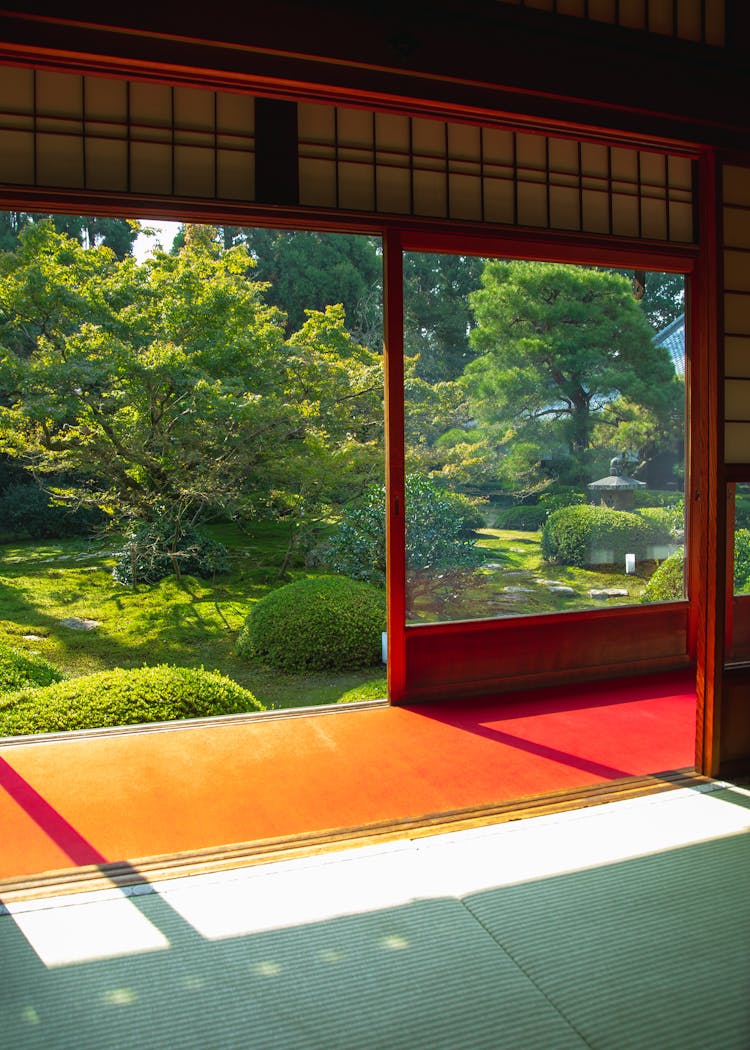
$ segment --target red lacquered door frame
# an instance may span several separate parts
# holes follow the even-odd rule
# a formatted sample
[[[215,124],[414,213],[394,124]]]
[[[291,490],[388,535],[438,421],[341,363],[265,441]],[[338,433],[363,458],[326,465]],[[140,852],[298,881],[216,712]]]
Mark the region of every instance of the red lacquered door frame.
[[[484,236],[425,229],[386,230],[384,237],[384,278],[386,365],[386,429],[388,600],[388,670],[389,698],[392,704],[508,690],[514,688],[687,667],[695,664],[695,622],[698,604],[697,587],[688,601],[661,605],[544,616],[406,626],[406,574],[404,510],[403,255],[405,251],[440,252],[522,258],[682,273],[689,277],[698,269],[698,249],[693,246],[627,245],[603,237],[594,242],[586,237],[529,233]],[[705,531],[700,503],[696,507],[686,490],[691,535],[701,548]],[[696,443],[688,441],[689,475],[699,474]],[[689,399],[688,411],[694,413],[693,401]]]

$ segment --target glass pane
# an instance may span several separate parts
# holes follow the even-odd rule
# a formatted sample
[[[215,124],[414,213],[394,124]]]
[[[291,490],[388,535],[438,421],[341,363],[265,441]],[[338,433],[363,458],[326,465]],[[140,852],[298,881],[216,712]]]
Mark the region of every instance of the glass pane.
[[[382,260],[380,240],[366,236],[123,220],[0,213],[0,736],[384,698],[383,633],[385,629]]]
[[[727,550],[728,577],[731,581],[731,595],[727,611],[727,662],[746,662],[750,657],[750,482],[728,486],[728,522],[727,537],[732,539],[732,545]]]
[[[685,355],[685,283],[682,275],[408,252],[404,259],[406,447],[407,624],[542,614],[684,599]]]

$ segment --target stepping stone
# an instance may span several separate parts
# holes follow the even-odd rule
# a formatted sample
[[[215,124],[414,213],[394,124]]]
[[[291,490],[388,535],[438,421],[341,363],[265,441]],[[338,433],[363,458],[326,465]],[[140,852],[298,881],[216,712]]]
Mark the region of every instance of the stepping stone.
[[[595,599],[604,600],[620,597],[628,597],[629,593],[626,589],[614,588],[609,588],[607,589],[591,589],[589,592],[590,597]]]
[[[510,586],[504,588],[504,593],[509,594],[522,594],[531,593],[531,588],[524,587],[518,586]]]
[[[44,640],[44,636],[36,635],[38,634],[29,633],[22,636],[24,640],[39,641]]]
[[[101,622],[89,619],[84,619],[72,617],[60,621],[60,625],[71,629],[78,630],[89,631],[101,626]]]
[[[565,595],[575,595],[576,593],[575,589],[567,585],[559,584],[547,585],[551,593]]]

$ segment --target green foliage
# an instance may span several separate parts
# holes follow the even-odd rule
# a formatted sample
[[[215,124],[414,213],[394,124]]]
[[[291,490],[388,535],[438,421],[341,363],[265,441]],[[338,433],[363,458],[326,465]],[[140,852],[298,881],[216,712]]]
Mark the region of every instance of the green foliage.
[[[364,681],[341,695],[337,702],[342,704],[371,701],[381,701],[388,698],[387,676],[383,674],[369,680]]]
[[[449,503],[455,513],[462,516],[461,532],[464,536],[474,540],[474,533],[486,526],[486,520],[481,508],[482,500],[459,492],[440,490],[448,497]]]
[[[541,528],[547,516],[547,509],[541,504],[519,504],[506,509],[497,516],[496,527],[502,529],[535,532]]]
[[[431,383],[454,379],[461,375],[466,365],[476,355],[469,342],[469,333],[474,323],[468,296],[479,288],[483,260],[474,257],[420,252],[409,252],[404,255],[404,341],[406,355],[418,357],[416,370],[419,377]]]
[[[684,504],[679,504],[672,507],[644,507],[637,511],[638,515],[674,539],[683,537],[684,531]]]
[[[736,528],[750,528],[750,496],[745,485],[738,485],[736,489],[735,502],[735,511],[734,518]]]
[[[734,544],[734,592],[739,594],[750,592],[750,531],[746,528],[735,529]]]
[[[633,499],[635,508],[654,507],[674,508],[679,507],[684,510],[684,497],[682,492],[673,490],[659,490],[648,487],[633,489]]]
[[[187,226],[182,248],[172,255],[160,251],[140,265],[130,256],[119,262],[108,248],[86,249],[42,221],[22,231],[17,251],[0,256],[0,382],[6,394],[0,406],[0,449],[43,474],[65,475],[68,481],[59,498],[99,506],[115,521],[149,521],[164,507],[173,519],[196,521],[220,510],[231,516],[277,515],[289,522],[292,537],[362,490],[375,462],[382,463],[382,354],[357,344],[346,329],[343,308],[333,304],[322,312],[308,311],[299,329],[286,340],[283,314],[264,300],[268,286],[252,278],[255,264],[245,245],[222,249],[212,227]]]
[[[155,521],[138,526],[129,533],[124,546],[118,554],[113,574],[120,583],[134,585],[138,583],[153,584],[171,575],[187,575],[210,578],[230,570],[229,554],[226,548],[188,523],[176,523],[164,517]]]
[[[50,685],[61,680],[63,676],[59,669],[41,656],[15,649],[0,642],[0,695],[18,690]]]
[[[470,335],[473,348],[479,356],[468,365],[462,381],[480,427],[496,430],[496,440],[512,450],[517,444],[525,448],[523,468],[513,470],[527,492],[533,476],[543,478],[543,463],[567,463],[566,476],[570,485],[591,481],[589,449],[614,441],[614,451],[621,450],[620,419],[611,418],[613,401],[632,406],[632,440],[656,442],[661,419],[671,420],[684,400],[684,385],[676,379],[667,349],[653,345],[653,334],[625,278],[615,273],[569,265],[520,261],[510,262],[488,261],[482,275],[482,288],[469,297],[478,323]],[[600,419],[602,433],[595,432]]]
[[[15,536],[27,535],[33,539],[44,538],[59,538],[78,535],[89,535],[102,521],[103,515],[92,507],[71,508],[53,503],[47,492],[34,483],[16,483],[9,486],[0,498],[0,532]]]
[[[684,596],[684,548],[679,548],[659,565],[647,583],[641,598],[642,602],[647,603],[681,600]]]
[[[64,681],[37,689],[25,689],[0,698],[0,735],[11,735],[127,725],[238,713],[263,709],[252,693],[222,675],[202,669],[162,666],[127,669],[115,669]]]
[[[683,275],[657,272],[639,272],[635,275],[633,271],[615,270],[636,284],[636,280],[643,288],[643,296],[640,302],[640,306],[655,333],[659,333],[685,311],[685,279]]]
[[[320,576],[294,582],[271,592],[254,606],[248,616],[237,642],[238,653],[246,658],[257,659],[280,670],[291,672],[352,669],[374,665],[379,661],[381,652],[381,634],[385,627],[385,598],[383,592],[372,585],[342,577]]]
[[[102,245],[110,249],[121,259],[132,252],[133,244],[137,236],[137,223],[125,219],[60,215],[53,216],[23,212],[0,212],[0,250],[5,251],[14,250],[18,246],[20,234],[29,226],[42,221],[51,222],[59,233],[64,233],[75,239],[84,247],[92,247]]]
[[[581,505],[586,503],[586,495],[581,489],[572,487],[560,486],[555,487],[539,495],[539,502],[545,510],[546,516],[561,508],[569,506]]]
[[[651,522],[636,514],[592,505],[566,507],[551,513],[542,530],[542,554],[548,562],[582,567],[594,564],[614,564],[624,560],[626,553],[634,553],[639,561],[651,556],[649,546],[669,544],[669,532],[660,524]]]
[[[473,532],[481,518],[474,504],[467,497],[443,490],[435,481],[419,475],[409,474],[405,483],[406,555],[409,569],[428,569],[474,565],[476,560]],[[329,540],[324,553],[325,563],[337,573],[382,585],[385,581],[385,489],[383,485],[372,485],[360,500],[346,509],[339,525]]]
[[[241,245],[247,248],[255,264],[255,280],[268,283],[267,300],[286,314],[288,334],[304,325],[309,310],[324,312],[328,306],[341,304],[345,313],[347,329],[357,341],[379,350],[382,346],[382,263],[375,240],[366,236],[308,231],[288,231],[230,226],[220,226],[219,234],[225,250]]]

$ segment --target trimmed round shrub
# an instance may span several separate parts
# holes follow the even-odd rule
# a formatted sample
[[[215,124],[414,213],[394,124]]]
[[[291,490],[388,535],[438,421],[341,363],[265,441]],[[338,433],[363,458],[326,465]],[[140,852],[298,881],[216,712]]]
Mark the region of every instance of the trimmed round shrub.
[[[63,681],[41,688],[20,690],[0,697],[0,735],[13,735],[128,725],[238,713],[264,709],[252,693],[221,674],[198,669],[160,665],[152,667],[110,670]]]
[[[590,505],[564,507],[552,513],[543,526],[541,544],[542,554],[547,561],[580,567],[599,564],[615,564],[624,560],[626,553],[634,553],[639,561],[654,556],[648,548],[670,544],[670,533],[662,523],[648,520],[637,514]]]
[[[680,548],[668,556],[657,568],[647,583],[641,598],[642,602],[647,603],[679,600],[684,597],[684,550]]]
[[[684,503],[680,502],[673,507],[645,507],[638,510],[637,514],[673,537],[683,538],[685,525],[684,512]]]
[[[18,690],[46,686],[61,681],[63,677],[62,672],[51,663],[42,657],[0,644],[0,695]]]
[[[176,525],[171,521],[162,519],[137,526],[127,537],[124,547],[118,552],[113,574],[117,581],[131,586],[137,583],[152,584],[171,575],[190,575],[210,579],[216,575],[230,571],[229,555],[226,548],[189,524]]]
[[[642,596],[642,602],[672,601],[681,599],[684,595],[684,548],[679,548],[668,557],[656,570],[648,582]],[[750,529],[736,529],[734,540],[734,558],[733,581],[735,594],[749,593],[750,589]]]
[[[246,658],[257,659],[277,669],[289,672],[305,672],[329,670],[341,671],[373,666],[381,659],[381,636],[386,626],[384,593],[373,585],[343,577],[321,576],[294,582],[269,593],[252,608],[240,633],[237,644],[238,654]]]

